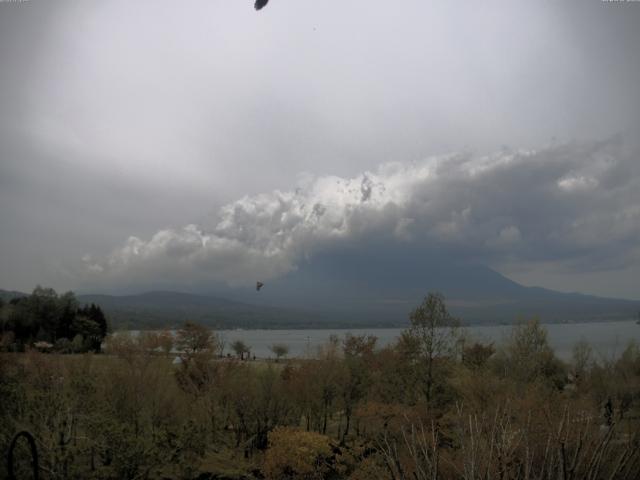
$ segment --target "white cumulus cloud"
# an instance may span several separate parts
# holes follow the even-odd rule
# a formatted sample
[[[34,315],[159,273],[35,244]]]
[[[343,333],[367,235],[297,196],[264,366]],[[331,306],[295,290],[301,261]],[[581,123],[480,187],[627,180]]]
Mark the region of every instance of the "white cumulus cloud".
[[[638,260],[633,256],[640,237],[640,176],[638,162],[617,141],[591,143],[574,143],[535,150],[501,151],[490,155],[450,154],[411,163],[389,163],[351,178],[333,176],[305,177],[302,187],[243,197],[220,208],[210,227],[194,225],[162,230],[146,240],[132,236],[106,258],[95,260],[88,256],[84,260],[89,281],[143,283],[161,280],[174,284],[214,281],[235,285],[252,284],[257,278],[268,279],[285,274],[316,253],[345,245],[369,244],[373,241],[382,248],[405,248],[408,241],[420,248],[441,251],[458,259],[480,260],[493,265],[503,261],[556,262],[571,265],[575,269],[604,268]]]

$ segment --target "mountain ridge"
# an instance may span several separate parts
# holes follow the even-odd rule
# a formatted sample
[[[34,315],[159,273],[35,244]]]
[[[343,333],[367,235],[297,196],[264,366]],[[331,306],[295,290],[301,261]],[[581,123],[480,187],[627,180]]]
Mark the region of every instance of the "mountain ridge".
[[[329,252],[305,262],[296,270],[280,278],[265,283],[264,295],[251,296],[249,289],[228,290],[223,296],[236,300],[258,302],[265,305],[299,306],[366,317],[375,322],[386,320],[396,323],[406,322],[411,309],[418,305],[427,292],[436,291],[443,293],[452,313],[468,323],[511,323],[520,318],[535,316],[546,322],[611,320],[634,317],[640,308],[640,301],[617,299],[577,293],[564,293],[540,287],[524,286],[484,265],[449,261],[446,257],[409,249],[404,252],[379,255],[380,249],[372,251],[351,249],[338,252]]]
[[[78,294],[80,303],[95,303],[101,306],[116,328],[174,328],[186,320],[198,321],[216,328],[320,328],[395,327],[408,325],[408,315],[429,291],[442,292],[452,314],[468,324],[489,324],[512,323],[524,318],[536,317],[548,323],[633,319],[640,310],[640,301],[603,297],[574,292],[566,293],[545,288],[524,286],[483,265],[451,262],[437,256],[408,251],[403,255],[374,255],[366,251],[347,250],[340,252],[329,252],[302,263],[299,268],[280,278],[267,281],[259,293],[254,287],[209,286],[207,293],[169,290],[152,290],[122,295],[95,294]],[[10,298],[24,294],[20,292],[0,290],[0,296]]]

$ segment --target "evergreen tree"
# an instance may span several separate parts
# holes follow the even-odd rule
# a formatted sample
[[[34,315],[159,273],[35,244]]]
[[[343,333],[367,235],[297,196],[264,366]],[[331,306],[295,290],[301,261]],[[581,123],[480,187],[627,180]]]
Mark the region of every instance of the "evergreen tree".
[[[106,317],[100,307],[94,304],[79,306],[75,296],[72,291],[58,296],[54,289],[37,286],[30,296],[12,299],[9,303],[11,307],[4,326],[4,330],[11,331],[15,342],[19,347],[32,344],[35,340],[48,342],[54,344],[63,339],[70,341],[78,337],[84,338],[84,343],[80,347],[80,340],[76,341],[75,350],[89,349],[99,352],[101,344],[108,332],[108,323]]]

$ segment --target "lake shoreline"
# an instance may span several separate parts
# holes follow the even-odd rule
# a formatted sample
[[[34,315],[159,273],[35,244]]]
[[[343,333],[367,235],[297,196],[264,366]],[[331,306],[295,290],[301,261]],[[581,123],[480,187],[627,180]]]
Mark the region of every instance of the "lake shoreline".
[[[348,324],[345,326],[294,324],[286,326],[240,327],[232,327],[211,325],[206,322],[198,322],[213,330],[219,330],[230,331],[234,330],[245,331],[276,331],[299,330],[336,330],[389,329],[402,329],[410,327],[409,320],[405,323],[391,324]],[[600,319],[573,321],[540,321],[540,325],[571,325],[594,324],[621,323],[637,323],[640,329],[637,318],[629,318],[627,319]],[[525,317],[520,320],[516,320],[512,322],[463,322],[458,325],[462,328],[493,327],[510,327],[526,322],[531,319],[536,317]],[[180,328],[180,324],[162,327],[148,327],[144,326],[131,328],[118,328],[113,331],[132,331],[149,332],[165,330],[175,330]]]
[[[327,342],[333,334],[341,339],[347,334],[358,335],[369,335],[377,337],[377,347],[382,348],[394,343],[407,326],[400,328],[380,328],[370,327],[329,329],[213,329],[219,336],[225,345],[224,354],[230,352],[230,345],[239,339],[251,348],[251,355],[266,359],[273,357],[271,347],[276,344],[283,344],[289,347],[289,358],[303,358],[313,356],[319,347]],[[586,342],[593,348],[594,354],[604,359],[613,358],[621,353],[631,340],[640,343],[640,326],[633,320],[611,322],[555,323],[543,325],[547,333],[549,343],[558,357],[566,360],[571,357],[574,346],[580,342]],[[508,340],[516,324],[510,325],[474,325],[461,327],[470,340],[500,346]],[[135,335],[145,332],[154,332],[154,330],[132,330],[119,332],[128,332]]]

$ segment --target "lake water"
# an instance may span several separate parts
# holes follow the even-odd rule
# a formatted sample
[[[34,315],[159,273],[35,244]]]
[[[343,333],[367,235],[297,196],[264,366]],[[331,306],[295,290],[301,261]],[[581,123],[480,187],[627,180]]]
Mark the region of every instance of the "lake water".
[[[259,358],[269,358],[274,356],[268,347],[277,343],[285,344],[290,348],[289,357],[300,357],[315,353],[318,347],[327,341],[332,334],[342,337],[349,332],[355,335],[367,334],[378,336],[378,346],[383,346],[395,341],[403,330],[396,328],[366,328],[362,329],[275,330],[224,330],[219,332],[226,344],[225,353],[230,352],[230,344],[236,340],[241,340],[251,347],[251,353]],[[543,325],[548,333],[548,340],[558,356],[563,359],[570,359],[573,347],[578,341],[585,341],[590,344],[597,358],[610,359],[619,356],[632,339],[640,344],[640,326],[633,321],[620,322],[553,324]],[[497,347],[506,340],[512,330],[511,326],[495,325],[497,326],[472,326],[464,328],[472,338],[485,342],[493,342]]]

